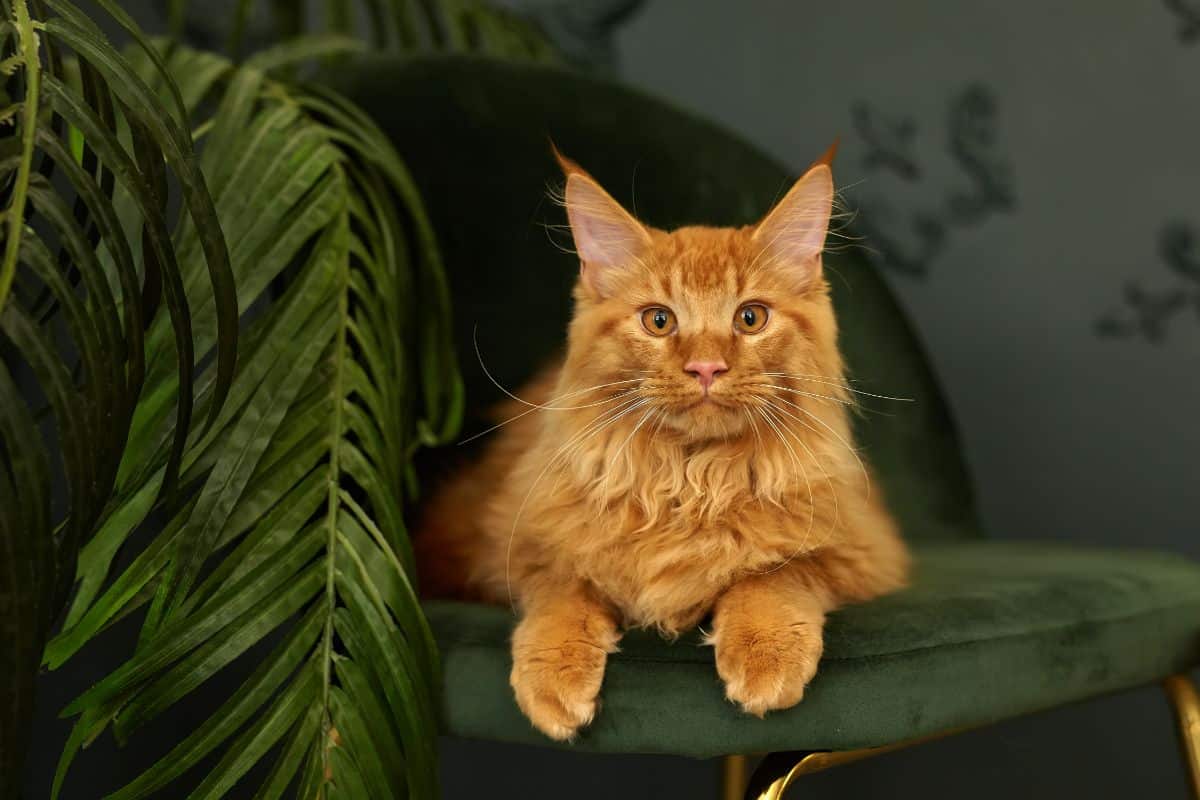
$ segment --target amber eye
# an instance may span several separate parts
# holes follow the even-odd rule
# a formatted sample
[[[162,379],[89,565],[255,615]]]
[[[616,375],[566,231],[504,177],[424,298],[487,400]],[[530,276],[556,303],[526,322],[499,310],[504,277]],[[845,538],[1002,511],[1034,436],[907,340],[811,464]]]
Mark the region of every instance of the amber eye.
[[[751,334],[761,331],[767,322],[769,313],[767,308],[760,304],[746,304],[739,309],[735,316],[735,326],[740,332]]]
[[[672,333],[676,326],[676,319],[674,313],[667,308],[659,307],[651,307],[644,310],[641,315],[642,324],[647,331],[656,336],[663,336]]]

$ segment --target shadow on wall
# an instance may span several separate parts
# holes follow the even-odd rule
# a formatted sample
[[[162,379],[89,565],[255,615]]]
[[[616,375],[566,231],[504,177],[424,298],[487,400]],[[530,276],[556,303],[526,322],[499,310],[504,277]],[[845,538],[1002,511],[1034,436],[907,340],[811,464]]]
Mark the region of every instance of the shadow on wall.
[[[978,225],[997,213],[1011,212],[1017,204],[1011,167],[998,148],[998,103],[994,91],[981,84],[970,84],[947,102],[947,139],[950,156],[962,174],[956,184],[945,189],[944,202],[932,209],[902,214],[890,200],[876,193],[860,199],[863,214],[856,219],[867,249],[881,267],[898,271],[914,278],[923,278],[946,248],[947,242],[956,229]],[[912,116],[889,116],[862,100],[851,111],[856,133],[866,146],[860,163],[866,175],[886,171],[911,184],[927,180],[927,172],[913,146],[919,128]]]

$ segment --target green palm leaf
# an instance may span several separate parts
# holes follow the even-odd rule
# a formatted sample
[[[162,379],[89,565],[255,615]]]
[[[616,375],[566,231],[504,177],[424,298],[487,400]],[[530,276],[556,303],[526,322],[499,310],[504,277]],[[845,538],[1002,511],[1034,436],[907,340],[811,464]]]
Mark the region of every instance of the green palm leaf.
[[[31,709],[32,687],[46,635],[72,585],[78,549],[104,517],[139,402],[170,383],[170,430],[159,430],[163,445],[153,497],[172,498],[193,421],[195,364],[203,359],[212,374],[205,401],[211,423],[216,420],[233,379],[237,346],[238,309],[228,251],[203,175],[199,173],[175,84],[151,60],[140,73],[106,41],[95,24],[65,0],[31,4],[24,0],[0,0],[0,68],[6,77],[0,120],[9,128],[0,143],[0,486],[0,676],[0,797],[14,793]],[[200,242],[195,261],[202,278],[186,290],[170,228],[183,224]],[[163,356],[157,383],[147,378],[146,328],[158,329]],[[211,309],[211,330],[199,345],[191,318],[198,305]],[[147,77],[165,90],[164,98],[147,88]],[[125,25],[124,13],[113,5],[114,20]]]
[[[446,290],[431,229],[407,172],[387,141],[362,113],[336,96],[285,84],[259,66],[278,68],[338,49],[337,40],[310,41],[237,68],[178,46],[164,58],[201,140],[199,169],[210,188],[229,250],[238,302],[249,311],[238,345],[238,371],[211,427],[191,430],[180,464],[182,493],[164,527],[124,570],[111,570],[116,555],[153,509],[169,458],[171,409],[180,384],[169,377],[169,329],[161,324],[147,332],[147,376],[163,376],[132,418],[130,454],[117,477],[114,502],[79,558],[78,587],[62,631],[46,646],[45,663],[58,667],[114,621],[144,608],[141,642],[130,659],[70,705],[65,713],[80,716],[56,778],[57,794],[78,748],[110,728],[121,742],[265,641],[272,646],[223,705],[166,756],[111,797],[138,798],[163,790],[180,797],[178,781],[196,765],[221,755],[189,796],[221,798],[259,763],[270,762],[256,796],[435,797],[437,651],[414,592],[411,549],[404,529],[402,493],[414,449],[454,434],[463,398],[449,340]],[[173,238],[187,297],[204,282],[204,252],[196,224],[183,224]],[[193,305],[198,349],[212,344],[215,307],[199,298]],[[197,375],[197,405],[210,408],[220,386],[215,365],[204,364]],[[139,58],[142,73],[153,73],[153,59]]]

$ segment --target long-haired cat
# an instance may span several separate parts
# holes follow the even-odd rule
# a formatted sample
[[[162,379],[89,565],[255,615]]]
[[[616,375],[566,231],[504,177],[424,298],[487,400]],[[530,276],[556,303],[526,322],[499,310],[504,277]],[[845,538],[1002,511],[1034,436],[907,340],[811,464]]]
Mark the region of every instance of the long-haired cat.
[[[852,443],[847,410],[852,402],[837,344],[837,328],[821,256],[834,201],[831,168],[822,160],[809,169],[761,223],[741,228],[687,227],[668,232],[639,223],[580,167],[560,156],[566,179],[564,200],[580,264],[566,356],[519,392],[486,455],[442,487],[426,508],[416,541],[420,573],[427,594],[515,604],[522,615],[512,639],[511,682],[518,704],[536,727],[554,739],[570,739],[595,716],[607,655],[616,650],[623,626],[652,627],[671,637],[711,616],[709,640],[729,699],[755,715],[798,703],[822,656],[824,615],[841,604],[869,599],[904,585],[909,563],[905,548]]]

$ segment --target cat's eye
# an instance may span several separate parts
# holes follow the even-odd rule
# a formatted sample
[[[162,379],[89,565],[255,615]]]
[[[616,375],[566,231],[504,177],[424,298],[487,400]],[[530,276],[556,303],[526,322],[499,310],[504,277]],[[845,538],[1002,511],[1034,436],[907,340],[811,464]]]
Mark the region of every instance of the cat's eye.
[[[673,332],[676,327],[676,318],[672,311],[663,307],[651,307],[641,311],[641,321],[646,331],[655,336],[664,336]]]
[[[762,304],[751,303],[742,306],[736,313],[734,322],[736,329],[743,333],[753,334],[761,331],[767,322],[769,314],[768,309]]]

